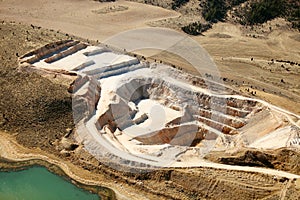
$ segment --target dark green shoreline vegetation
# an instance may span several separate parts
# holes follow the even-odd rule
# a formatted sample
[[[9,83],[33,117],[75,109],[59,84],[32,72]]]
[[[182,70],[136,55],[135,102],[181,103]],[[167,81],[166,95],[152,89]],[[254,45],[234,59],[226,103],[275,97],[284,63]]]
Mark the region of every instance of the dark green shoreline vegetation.
[[[112,200],[116,199],[114,193],[111,189],[104,187],[93,185],[87,185],[79,182],[73,179],[67,175],[66,174],[61,168],[55,165],[42,160],[32,159],[34,160],[23,161],[19,161],[17,162],[6,159],[0,157],[0,172],[9,172],[20,171],[29,169],[33,167],[41,167],[45,168],[50,172],[56,175],[61,177],[66,181],[76,186],[76,187],[92,193],[92,194],[96,194],[102,199],[112,199]]]

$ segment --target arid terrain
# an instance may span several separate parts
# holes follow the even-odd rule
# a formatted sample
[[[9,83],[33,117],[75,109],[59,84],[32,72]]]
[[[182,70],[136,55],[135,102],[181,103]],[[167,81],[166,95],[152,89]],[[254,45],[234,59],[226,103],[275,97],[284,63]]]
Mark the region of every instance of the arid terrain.
[[[199,166],[174,166],[144,173],[124,172],[111,168],[95,158],[77,141],[72,106],[72,95],[68,91],[70,84],[77,78],[76,74],[56,72],[48,73],[19,67],[20,57],[47,44],[63,40],[77,40],[88,45],[95,45],[115,34],[128,30],[153,26],[165,27],[165,22],[169,20],[171,25],[173,19],[184,15],[184,9],[173,11],[159,7],[127,1],[105,3],[78,0],[48,1],[39,0],[29,1],[16,1],[1,0],[0,5],[0,42],[1,46],[0,77],[1,88],[0,97],[0,157],[16,161],[39,159],[58,165],[68,176],[81,183],[104,186],[113,190],[117,199],[298,199],[300,195],[300,186],[299,145],[295,147],[265,148],[264,144],[257,142],[251,145],[228,151],[213,151],[206,155],[205,159],[212,162]],[[300,50],[300,34],[281,18],[278,18],[258,26],[243,26],[230,22],[221,22],[214,24],[212,28],[201,35],[191,37],[207,50],[216,63],[224,84],[234,92],[246,97],[265,101],[296,115],[300,116]],[[148,62],[161,61],[193,75],[200,75],[195,69],[181,58],[166,51],[153,55],[151,51],[139,51],[140,56],[145,56]],[[266,130],[277,130],[276,123],[281,128],[289,124],[289,119],[271,112],[272,118],[264,118],[253,125],[253,135],[257,134],[264,125]],[[298,134],[300,121],[295,117],[290,117]],[[104,198],[114,198],[114,194],[100,193]],[[215,72],[207,70],[207,80]],[[274,145],[276,139],[270,137]],[[267,134],[262,130],[259,134]]]

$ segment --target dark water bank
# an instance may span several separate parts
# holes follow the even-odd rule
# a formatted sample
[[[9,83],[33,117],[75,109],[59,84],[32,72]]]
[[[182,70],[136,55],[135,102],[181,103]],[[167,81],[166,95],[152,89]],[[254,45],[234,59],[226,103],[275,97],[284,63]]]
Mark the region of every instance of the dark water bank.
[[[33,160],[18,162],[16,162],[0,158],[0,199],[11,200],[19,199],[30,200],[48,199],[50,200],[54,199],[67,200],[84,200],[115,199],[114,193],[111,189],[99,186],[89,185],[85,185],[73,180],[69,177],[57,166],[41,160]]]

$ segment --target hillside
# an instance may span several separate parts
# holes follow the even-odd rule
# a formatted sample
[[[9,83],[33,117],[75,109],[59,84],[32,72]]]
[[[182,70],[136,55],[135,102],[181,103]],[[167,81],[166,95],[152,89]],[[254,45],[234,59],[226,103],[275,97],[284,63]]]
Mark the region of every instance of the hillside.
[[[130,0],[133,1],[149,4],[162,7],[168,9],[176,10],[182,14],[180,17],[166,21],[161,21],[160,20],[160,25],[167,27],[181,29],[185,32],[192,35],[198,35],[210,28],[212,23],[215,23],[219,21],[228,21],[244,25],[249,25],[253,26],[262,24],[270,20],[280,17],[289,22],[291,27],[300,30],[300,5],[299,1],[293,0],[226,0],[212,0],[208,1],[204,0],[169,0],[165,1],[151,0]],[[159,23],[153,23],[154,26],[159,24]]]

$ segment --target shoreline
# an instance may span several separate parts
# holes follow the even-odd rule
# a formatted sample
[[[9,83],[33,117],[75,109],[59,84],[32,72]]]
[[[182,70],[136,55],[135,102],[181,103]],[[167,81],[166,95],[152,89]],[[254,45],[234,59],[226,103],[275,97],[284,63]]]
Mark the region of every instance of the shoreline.
[[[100,198],[98,199],[110,199],[114,200],[116,199],[114,191],[111,189],[97,185],[88,185],[84,183],[81,183],[66,174],[65,171],[58,166],[47,162],[48,161],[35,159],[24,161],[15,161],[0,157],[0,172],[10,172],[21,171],[29,169],[33,167],[41,167],[45,168],[50,172],[57,176],[61,177],[66,181],[74,185],[78,188],[90,193],[95,194]]]
[[[76,185],[78,184],[80,188],[86,189],[84,188],[86,187],[91,190],[96,187],[100,188],[104,191],[100,191],[102,199],[131,199],[135,196],[134,200],[140,198],[134,194],[130,194],[129,192],[125,192],[126,188],[120,187],[111,180],[103,181],[97,180],[93,180],[97,177],[100,177],[101,175],[96,176],[90,172],[83,169],[81,169],[69,162],[48,154],[37,148],[35,149],[28,149],[20,145],[15,141],[13,137],[4,132],[0,132],[0,164],[1,168],[4,163],[8,164],[7,163],[19,165],[17,168],[28,167],[38,165],[46,167],[49,171],[53,172],[52,168],[56,169],[54,173],[58,175],[64,174],[64,177],[70,179],[72,183],[75,181]],[[60,170],[61,172],[57,174]]]

